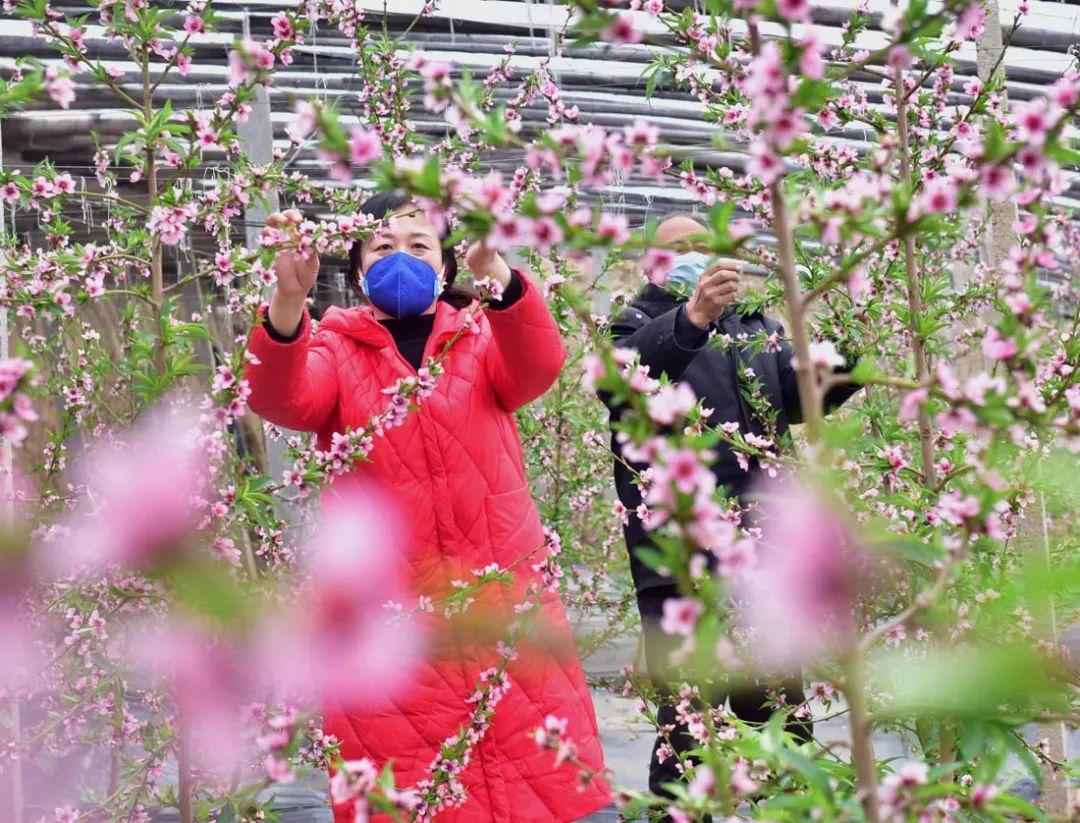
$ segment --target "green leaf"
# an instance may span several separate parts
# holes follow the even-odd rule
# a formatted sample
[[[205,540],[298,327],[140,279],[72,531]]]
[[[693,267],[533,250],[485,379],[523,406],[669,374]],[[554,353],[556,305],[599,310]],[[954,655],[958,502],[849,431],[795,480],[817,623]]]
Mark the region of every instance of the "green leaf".
[[[439,156],[433,152],[426,162],[420,174],[415,177],[414,185],[417,194],[438,199],[441,195]]]
[[[969,762],[974,762],[977,756],[981,754],[987,740],[987,731],[984,723],[977,721],[972,721],[961,725],[958,736],[959,750],[964,759]]]
[[[210,341],[214,338],[202,323],[180,323],[168,327],[171,332],[181,337]]]
[[[1040,787],[1044,786],[1040,763],[1023,740],[1015,732],[1007,731],[1000,737],[1007,750],[1014,754],[1024,765],[1031,777]]]
[[[1044,821],[1048,819],[1043,811],[1021,798],[1006,792],[1001,792],[988,803],[990,809],[1016,812],[1027,818],[1037,821]]]
[[[710,209],[708,217],[708,222],[713,233],[710,244],[715,252],[726,251],[732,247],[729,231],[729,223],[736,205],[734,199],[714,204]]]
[[[885,374],[870,357],[861,357],[849,374],[850,378],[856,383],[862,385],[873,380],[881,379]]]
[[[994,162],[1003,158],[1007,152],[1007,145],[1005,127],[999,122],[992,118],[985,118],[984,162]]]
[[[170,576],[170,580],[181,602],[204,616],[227,623],[234,622],[247,615],[250,604],[233,583],[231,578],[219,569],[206,564],[189,564],[176,569]]]
[[[825,798],[832,802],[832,791],[828,777],[817,763],[797,750],[785,747],[779,753],[783,761],[802,776]]]
[[[1046,143],[1044,147],[1044,153],[1051,158],[1063,166],[1080,166],[1080,152],[1062,142],[1052,141]]]
[[[647,99],[651,98],[660,84],[665,83],[669,80],[671,76],[667,69],[661,65],[653,64],[653,66],[646,69],[644,74],[646,78],[645,97]]]
[[[934,547],[916,539],[907,540],[897,539],[895,533],[891,533],[889,543],[877,547],[893,555],[913,561],[921,565],[930,566],[941,560],[941,554]]]
[[[916,29],[923,23],[927,13],[928,5],[928,0],[911,0],[908,5],[904,18],[906,25],[903,27],[909,32]]]
[[[118,141],[114,150],[114,161],[119,165],[124,148],[135,140],[137,136],[137,132],[133,131],[127,131]]]
[[[841,449],[857,440],[862,431],[864,423],[857,415],[847,417],[837,417],[830,419],[823,433],[823,441],[831,447]]]
[[[808,78],[803,78],[791,99],[791,107],[802,107],[811,113],[818,112],[828,100],[837,95],[839,91],[833,84],[827,81]]]
[[[664,555],[655,549],[647,546],[640,546],[635,549],[635,554],[640,561],[650,568],[655,569],[666,565],[666,561]]]
[[[1061,699],[1062,684],[1055,677],[1049,666],[1030,645],[1011,645],[935,649],[918,661],[907,660],[897,652],[881,651],[877,657],[875,677],[889,686],[890,698],[883,707],[883,715],[902,717],[916,715],[979,719],[999,716],[1003,705],[1015,705],[1032,709],[1038,706],[1056,705]]]
[[[380,772],[378,779],[378,785],[384,794],[388,794],[394,788],[395,784],[391,763],[387,762]]]
[[[940,13],[929,17],[913,27],[913,54],[920,56],[925,55],[925,59],[932,63],[946,62],[942,58],[938,45],[934,42],[942,33],[948,20],[945,15]]]

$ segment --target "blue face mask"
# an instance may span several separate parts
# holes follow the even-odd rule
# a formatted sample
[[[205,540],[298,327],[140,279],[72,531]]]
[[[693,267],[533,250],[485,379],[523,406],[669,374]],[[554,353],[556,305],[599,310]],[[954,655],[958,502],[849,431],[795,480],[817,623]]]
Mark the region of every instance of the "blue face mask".
[[[673,262],[673,266],[668,276],[667,289],[687,298],[692,295],[702,275],[712,262],[712,258],[702,253],[696,252],[689,252],[677,256]]]
[[[412,317],[420,315],[429,308],[442,289],[439,275],[427,262],[406,252],[395,252],[374,262],[364,275],[361,282],[363,291],[373,305],[394,318]]]

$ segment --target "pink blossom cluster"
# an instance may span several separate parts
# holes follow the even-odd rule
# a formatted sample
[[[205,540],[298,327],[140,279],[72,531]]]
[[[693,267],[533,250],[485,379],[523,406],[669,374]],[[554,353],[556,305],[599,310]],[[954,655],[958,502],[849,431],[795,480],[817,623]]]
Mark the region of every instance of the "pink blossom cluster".
[[[46,89],[51,98],[63,109],[68,109],[75,99],[75,85],[69,73],[62,73],[52,66],[46,69]]]
[[[960,811],[960,805],[954,798],[946,797],[932,804],[921,802],[918,797],[918,787],[927,784],[929,773],[928,764],[919,762],[911,762],[903,765],[894,773],[888,775],[883,779],[879,792],[882,813],[885,820],[894,821],[908,820],[912,811],[922,811],[923,805],[932,805],[945,814],[953,814]]]
[[[364,758],[358,760],[342,761],[335,770],[330,780],[330,798],[335,807],[349,809],[355,823],[367,823],[371,809],[370,797],[374,794],[380,795],[380,799],[386,800],[397,814],[411,814],[421,803],[416,791],[412,789],[399,790],[393,787],[384,791],[379,784],[379,773],[374,763],[370,759]]]
[[[542,560],[532,565],[532,570],[540,575],[543,586],[548,592],[559,593],[561,586],[561,582],[564,576],[564,571],[559,561],[559,556],[562,550],[562,543],[558,532],[553,529],[544,527],[545,541],[542,551]]]
[[[152,235],[160,237],[162,243],[168,246],[174,246],[181,243],[188,231],[190,224],[198,214],[198,207],[195,203],[187,202],[180,206],[155,206],[151,212],[147,228]]]
[[[392,614],[379,605],[388,597],[404,597],[400,553],[392,548],[400,532],[386,516],[390,509],[352,482],[338,481],[322,523],[308,545],[304,590],[291,595],[295,603],[258,614],[242,636],[178,614],[162,622],[117,621],[116,632],[125,637],[132,666],[161,680],[180,712],[195,756],[205,768],[221,771],[242,760],[248,749],[246,723],[238,707],[264,688],[274,688],[309,702],[331,692],[344,700],[381,701],[409,677],[414,660],[422,653],[422,639],[411,622],[386,630]],[[73,489],[86,491],[86,502],[63,521],[38,529],[34,565],[48,576],[61,579],[75,572],[114,576],[126,569],[152,573],[193,563],[201,569],[200,543],[234,567],[241,561],[235,541],[221,534],[203,542],[197,529],[211,527],[235,505],[236,489],[228,487],[211,504],[207,485],[220,458],[218,433],[200,427],[216,426],[214,414],[202,416],[196,426],[191,415],[161,412],[148,418],[136,432],[108,438],[80,464]],[[84,620],[80,611],[69,615],[77,645],[107,640],[105,615],[95,610]],[[4,683],[25,667],[25,633],[12,631],[5,646],[9,662],[2,667]],[[288,775],[272,741],[265,741],[265,768],[282,780]],[[10,389],[25,368],[10,370]],[[367,519],[376,508],[380,513],[377,524]],[[233,382],[222,371],[218,381]]]
[[[566,737],[567,727],[567,720],[553,715],[547,715],[542,726],[537,727],[533,732],[533,737],[540,748],[545,749],[551,749],[555,751],[555,763],[557,767],[576,757],[576,748],[572,741]]]
[[[382,156],[383,148],[378,133],[356,126],[350,130],[348,137],[347,153],[343,154],[337,152],[319,149],[318,155],[329,164],[332,178],[344,182],[351,182],[356,169],[368,164]]]
[[[0,435],[14,446],[19,446],[24,442],[28,434],[27,424],[36,421],[39,417],[26,390],[33,364],[24,358],[10,358],[5,360],[0,360]]]
[[[513,684],[503,668],[514,653],[512,647],[503,647],[504,661],[500,666],[482,671],[480,687],[467,700],[473,707],[467,725],[457,734],[446,739],[428,768],[430,777],[418,782],[415,789],[421,798],[414,810],[416,821],[433,821],[441,811],[462,806],[468,800],[468,793],[460,777],[471,762],[474,748],[485,736],[496,708]]]
[[[828,499],[808,485],[772,481],[761,486],[760,534],[753,568],[736,579],[736,595],[740,606],[739,619],[751,637],[748,644],[756,663],[764,669],[778,672],[789,671],[805,662],[827,658],[846,649],[855,637],[854,603],[866,577],[868,563],[855,541],[855,535]]]
[[[619,174],[627,176],[636,171],[661,183],[672,160],[656,151],[660,132],[655,125],[639,119],[616,132],[608,132],[594,124],[581,125],[565,124],[552,129],[543,140],[530,145],[526,150],[525,159],[527,166],[534,174],[548,175],[555,181],[565,177],[564,157],[573,157],[585,185],[604,190]]]
[[[1040,97],[1012,104],[974,79],[963,84],[972,107],[950,103],[959,83],[952,66],[890,43],[882,97],[836,75],[877,57],[846,44],[833,49],[811,24],[807,0],[781,0],[769,6],[771,39],[762,39],[761,3],[735,0],[736,22],[691,11],[676,21],[659,0],[618,3],[598,34],[606,43],[634,44],[654,30],[668,31],[690,54],[670,64],[670,82],[710,112],[723,138],[750,144],[749,168],[671,169],[655,125],[641,120],[613,130],[579,122],[545,62],[505,96],[495,90],[514,75],[509,53],[485,78],[475,100],[457,94],[449,64],[375,48],[355,2],[314,0],[271,18],[272,39],[237,44],[229,63],[230,90],[210,108],[186,115],[191,157],[175,141],[152,147],[152,162],[179,169],[202,151],[238,152],[233,125],[248,115],[245,85],[266,81],[309,25],[327,17],[364,52],[361,123],[324,157],[338,181],[384,154],[399,158],[392,170],[408,183],[425,161],[409,112],[409,72],[419,73],[426,104],[455,128],[429,148],[439,156],[441,196],[420,201],[439,226],[455,221],[446,204],[471,213],[465,225],[486,225],[491,246],[553,256],[550,284],[573,284],[566,264],[584,245],[612,250],[631,241],[627,217],[576,207],[584,187],[603,189],[636,174],[680,186],[702,205],[729,201],[754,218],[727,224],[733,241],[772,227],[784,204],[801,240],[821,234],[822,251],[805,246],[816,276],[835,272],[837,288],[817,296],[809,359],[822,374],[843,362],[833,341],[863,338],[876,358],[905,375],[913,332],[905,318],[901,230],[930,230],[931,241],[918,248],[920,273],[934,295],[941,276],[976,254],[977,219],[941,240],[933,225],[953,222],[984,199],[1019,205],[1015,245],[997,272],[979,266],[968,288],[933,300],[928,316],[944,305],[935,339],[987,357],[993,367],[958,378],[943,358],[925,378],[901,378],[900,423],[929,418],[932,436],[923,466],[913,425],[843,445],[844,488],[859,519],[880,518],[905,539],[944,546],[951,563],[975,536],[1000,544],[1014,536],[1026,501],[1008,467],[992,460],[995,444],[1041,455],[1048,427],[1074,450],[1080,442],[1080,389],[1073,383],[1074,348],[1029,282],[1038,274],[1061,277],[1080,236],[1053,202],[1069,185],[1055,144],[1060,124],[1074,116],[1080,79],[1072,70]],[[86,440],[114,449],[114,468],[69,477],[42,492],[41,508],[72,513],[40,525],[34,538],[49,547],[84,544],[88,579],[52,569],[49,583],[81,597],[53,610],[69,655],[46,677],[71,680],[69,693],[45,707],[56,716],[72,711],[43,745],[58,749],[109,717],[110,746],[151,726],[100,695],[112,644],[124,637],[128,612],[161,613],[156,574],[174,564],[206,561],[217,581],[234,581],[258,557],[274,572],[300,558],[306,612],[285,593],[273,602],[286,625],[255,618],[252,629],[286,645],[215,634],[196,623],[171,624],[136,665],[152,663],[203,747],[228,752],[248,731],[235,711],[251,681],[279,679],[268,648],[297,657],[352,643],[333,676],[359,682],[365,664],[387,669],[386,691],[406,675],[383,661],[390,650],[376,638],[388,621],[412,638],[409,616],[362,587],[383,578],[395,596],[393,558],[354,541],[372,526],[356,519],[373,504],[336,481],[327,491],[354,506],[313,543],[296,547],[265,497],[299,490],[298,503],[318,484],[346,473],[433,391],[439,367],[386,389],[388,407],[360,432],[337,434],[324,448],[290,437],[295,464],[279,484],[233,471],[247,466],[229,431],[247,409],[242,356],[214,365],[194,430],[142,447],[110,431],[110,392],[123,393],[142,372],[110,370],[100,333],[77,314],[85,298],[108,300],[144,284],[152,269],[123,239],[147,227],[143,214],[126,215],[117,198],[105,223],[110,242],[78,245],[64,230],[63,196],[77,193],[74,179],[45,165],[28,175],[4,173],[0,194],[9,205],[34,209],[50,248],[12,247],[1,290],[31,351],[54,351],[35,321],[62,320],[76,345],[56,357],[58,413]],[[684,540],[692,585],[734,587],[742,609],[738,625],[716,641],[716,661],[737,668],[743,646],[760,652],[764,668],[841,655],[852,641],[854,594],[863,594],[865,555],[827,497],[795,484],[768,489],[758,512],[742,513],[719,502],[711,455],[692,440],[707,433],[732,446],[742,466],[777,473],[782,440],[774,430],[743,433],[735,422],[706,433],[686,385],[661,385],[626,349],[585,358],[585,389],[618,376],[635,396],[642,428],[672,427],[671,436],[622,439],[628,455],[651,467],[643,473],[642,521]],[[219,244],[207,269],[228,311],[244,317],[274,274],[251,253],[231,244],[236,220],[258,195],[276,187],[298,202],[350,212],[360,200],[354,187],[323,187],[299,174],[240,162],[196,197],[160,192],[149,219],[156,245],[175,246],[201,227]],[[610,532],[586,547],[578,523],[610,509],[593,460],[576,460],[607,448],[592,418],[560,394],[559,408],[536,406],[536,427],[522,427],[534,467],[576,474],[565,497],[573,516],[546,531],[545,556],[532,566],[540,587],[612,578],[557,563],[561,545],[611,561],[627,511],[617,503]],[[469,728],[440,752],[427,784],[388,796],[404,812],[426,818],[463,800],[462,774],[508,680],[500,666],[478,687]],[[142,43],[129,33],[154,4],[102,0],[97,14],[113,42],[187,72],[191,60],[182,42],[215,28],[203,0],[183,9],[183,30]],[[909,210],[898,222],[891,212],[900,150],[892,134],[862,155],[843,141],[821,142],[818,133],[895,115],[896,83],[906,92],[915,178]],[[878,794],[888,816],[958,816],[957,799],[979,811],[994,797],[992,786],[960,781],[953,796],[926,803],[920,794],[930,775],[918,763],[886,776]],[[516,142],[526,108],[546,109],[549,127],[527,143],[525,163],[508,175],[467,173],[492,145],[474,128],[505,97],[508,130]],[[87,64],[86,32],[47,6],[38,30],[65,49],[64,66],[45,71],[45,92],[63,109],[73,104],[75,75]],[[972,636],[1001,593],[958,563],[965,584],[948,593],[949,637]],[[733,758],[728,787],[705,765],[693,772],[688,793],[703,806],[717,792],[739,796],[770,790],[762,764]],[[290,780],[288,744],[300,730],[296,716],[259,717],[261,773],[274,783]],[[367,220],[349,217],[302,225],[296,237],[274,236],[269,243],[294,243],[306,254],[338,253]],[[333,798],[363,816],[378,781],[374,763],[359,761],[337,769]],[[661,625],[689,651],[711,602],[687,595],[666,604]],[[678,717],[703,746],[731,740],[736,727],[684,693]],[[955,44],[976,37],[986,22],[978,3],[954,7],[946,38]],[[916,655],[928,632],[913,619],[883,634],[885,645]],[[19,441],[34,417],[17,374],[6,397],[19,421],[7,437]],[[791,96],[822,79],[830,62],[830,97],[812,118]],[[57,438],[42,450],[43,474],[60,478],[75,438]],[[573,756],[557,717],[537,731],[565,766]],[[288,135],[299,145],[319,126],[316,108],[302,102]],[[664,284],[674,253],[651,248],[641,267],[652,282]],[[899,574],[873,615],[919,597]],[[888,7],[879,25],[887,39],[909,35],[903,6]],[[118,178],[104,149],[93,160],[103,196],[114,197]],[[136,142],[120,154],[135,183],[145,176],[145,152]],[[20,638],[3,638],[0,669],[24,655]],[[773,201],[788,163],[810,173],[784,182],[792,203]],[[177,338],[207,317],[163,319]],[[595,607],[613,601],[590,583],[579,601]],[[835,266],[853,248],[868,253],[850,273]],[[990,158],[988,134],[1003,125],[1007,145]],[[779,265],[775,249],[748,248],[767,269]],[[1033,638],[1029,611],[1015,610],[1016,630]],[[349,602],[343,583],[370,593],[366,605]],[[818,699],[834,699],[839,680],[811,688]],[[990,323],[969,322],[989,301],[998,312]],[[169,712],[157,689],[144,697],[152,711]],[[135,339],[136,326],[121,318],[117,337]],[[311,681],[286,678],[289,690],[309,693]],[[1070,286],[1053,288],[1054,302],[1068,306]],[[574,341],[593,335],[584,325],[567,327]],[[842,28],[856,37],[863,7]],[[145,783],[156,791],[162,777],[151,765]],[[975,608],[952,600],[976,589]],[[74,819],[79,812],[61,806],[56,817]],[[476,569],[477,580],[506,570]],[[430,598],[416,610],[435,613]]]
[[[252,68],[257,72],[265,72],[274,68],[275,56],[270,44],[248,40],[244,40],[239,43],[239,48],[229,52],[228,71],[228,83],[230,87],[235,88],[248,83],[252,76]]]
[[[444,111],[450,104],[450,96],[453,90],[451,79],[452,65],[445,61],[432,60],[422,52],[418,52],[411,57],[407,64],[409,69],[418,73],[423,80],[424,106],[432,111]]]

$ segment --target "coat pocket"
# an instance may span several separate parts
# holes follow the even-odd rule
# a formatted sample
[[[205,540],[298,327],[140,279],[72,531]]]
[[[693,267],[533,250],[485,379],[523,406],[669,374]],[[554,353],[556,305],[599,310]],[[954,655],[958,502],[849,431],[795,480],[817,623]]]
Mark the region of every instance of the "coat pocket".
[[[495,561],[503,566],[531,555],[536,563],[542,558],[545,542],[543,528],[528,486],[523,486],[511,491],[487,496],[485,506],[492,551]]]

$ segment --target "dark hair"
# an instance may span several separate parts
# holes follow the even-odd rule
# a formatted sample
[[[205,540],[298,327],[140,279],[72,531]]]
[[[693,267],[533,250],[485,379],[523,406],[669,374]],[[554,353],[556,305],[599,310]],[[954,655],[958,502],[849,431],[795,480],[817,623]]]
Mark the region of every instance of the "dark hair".
[[[455,282],[458,271],[457,260],[453,248],[445,245],[449,232],[444,229],[439,238],[443,242],[444,288],[438,298],[457,308],[465,308],[477,298],[470,290],[456,286]],[[360,212],[380,219],[413,202],[409,195],[396,191],[387,191],[374,194],[361,205]],[[362,242],[356,240],[349,249],[349,263],[347,280],[353,291],[366,300],[361,286],[362,270]]]

